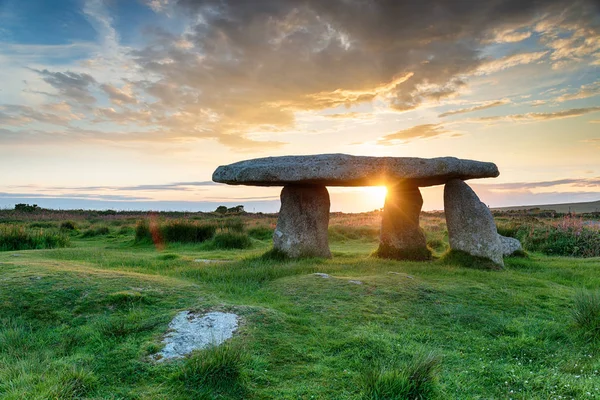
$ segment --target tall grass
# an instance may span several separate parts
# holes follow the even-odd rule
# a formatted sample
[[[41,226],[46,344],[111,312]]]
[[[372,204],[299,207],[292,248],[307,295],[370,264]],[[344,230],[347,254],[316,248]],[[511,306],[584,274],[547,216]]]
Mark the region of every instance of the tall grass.
[[[170,221],[162,224],[156,223],[150,223],[146,220],[142,220],[137,223],[135,230],[135,241],[139,243],[142,242],[163,242],[200,243],[209,240],[215,235],[218,227],[214,224],[203,224],[195,222],[182,221],[178,220]]]
[[[213,346],[194,354],[189,358],[186,361],[175,376],[177,380],[183,384],[189,390],[196,391],[199,395],[203,395],[209,398],[214,398],[210,395],[224,394],[242,396],[246,389],[246,379],[245,366],[248,357],[244,351],[239,347],[228,344],[218,346]]]
[[[28,229],[23,226],[13,225],[0,226],[0,251],[13,251],[18,250],[41,249],[64,247],[69,246],[69,236],[55,230],[33,229]]]
[[[571,313],[576,326],[581,330],[585,337],[591,340],[596,340],[600,339],[600,290],[594,291],[580,291],[575,297],[573,307]]]
[[[600,257],[600,226],[589,224],[583,219],[568,215],[557,221],[545,222],[533,217],[528,217],[499,224],[498,231],[501,235],[514,237],[519,239],[526,250],[539,252],[549,255],[580,257]]]
[[[440,358],[431,353],[429,354],[416,356],[412,361],[400,369],[395,368],[391,369],[374,368],[366,371],[363,376],[363,398],[366,400],[380,400],[431,399],[436,395],[437,389],[437,377],[440,365]]]

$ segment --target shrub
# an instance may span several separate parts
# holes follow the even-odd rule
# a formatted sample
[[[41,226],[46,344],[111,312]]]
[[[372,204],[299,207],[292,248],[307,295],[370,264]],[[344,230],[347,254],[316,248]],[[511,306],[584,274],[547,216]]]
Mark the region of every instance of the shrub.
[[[248,235],[253,238],[255,239],[262,240],[271,240],[273,236],[273,232],[274,230],[268,227],[264,226],[258,226],[248,229]]]
[[[172,221],[160,227],[160,231],[163,239],[167,242],[199,243],[210,239],[215,235],[217,228],[215,225],[201,224],[183,221]]]
[[[212,243],[212,247],[219,249],[244,249],[248,248],[252,246],[252,242],[248,235],[241,233],[226,232],[217,234],[213,239]]]
[[[66,247],[69,243],[69,238],[65,234],[51,230],[28,230],[21,226],[0,226],[0,251],[6,251],[53,248],[62,247]]]
[[[600,339],[600,291],[596,290],[597,291],[581,291],[575,296],[574,303],[571,313],[576,326],[581,329],[584,335],[591,340],[595,340]]]
[[[26,212],[33,212],[39,210],[41,210],[40,209],[37,204],[30,205],[28,204],[20,203],[15,205],[15,211]]]
[[[106,235],[110,233],[110,229],[109,228],[105,226],[100,226],[102,227],[94,228],[90,228],[83,232],[81,236],[82,238],[86,238],[99,236]]]
[[[67,230],[71,231],[76,229],[76,226],[74,222],[72,221],[63,221],[60,225],[60,229],[63,230]]]
[[[134,229],[132,227],[128,226],[121,226],[117,233],[119,235],[128,235],[133,232],[134,232]]]
[[[219,229],[224,232],[232,232],[241,233],[245,231],[245,221],[240,218],[226,218],[218,221]]]
[[[45,222],[41,221],[43,222],[37,222],[31,223],[29,224],[29,228],[57,228],[57,227],[56,223],[52,222]]]
[[[220,393],[236,394],[240,395],[245,392],[246,375],[244,369],[247,358],[246,354],[239,348],[228,344],[218,346],[214,346],[199,352],[194,353],[183,365],[175,376],[177,380],[181,382],[189,389]]]
[[[152,242],[152,235],[150,229],[149,224],[147,220],[141,220],[137,222],[135,229],[135,239],[134,239],[136,243],[148,242]]]
[[[545,226],[531,227],[526,235],[525,234],[521,240],[525,249],[532,251],[538,251],[548,255],[570,256],[577,257],[595,257],[600,256],[600,230],[594,227],[578,226],[569,226],[558,224]]]
[[[407,365],[402,369],[384,369],[378,368],[367,370],[363,376],[363,398],[367,399],[378,400],[430,399],[436,394],[437,384],[437,375],[439,370],[440,360],[438,357],[432,354],[421,356],[417,356]]]

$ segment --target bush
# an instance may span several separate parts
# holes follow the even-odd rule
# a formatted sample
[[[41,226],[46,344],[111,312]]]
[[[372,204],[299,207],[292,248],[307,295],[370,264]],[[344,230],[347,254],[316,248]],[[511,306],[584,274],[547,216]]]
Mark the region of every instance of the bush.
[[[43,222],[37,222],[31,223],[29,224],[29,228],[57,228],[57,227],[56,223],[52,222],[45,222],[41,221]]]
[[[175,376],[178,381],[184,384],[187,389],[199,391],[209,394],[227,393],[231,395],[236,394],[241,395],[245,392],[246,376],[244,370],[247,358],[246,354],[238,347],[226,344],[217,347],[214,346],[202,351],[194,353],[183,365]]]
[[[363,376],[363,398],[367,399],[378,400],[430,399],[436,394],[437,386],[437,375],[439,370],[440,360],[438,357],[432,354],[421,356],[417,356],[407,365],[402,369],[385,369],[377,368],[368,370]]]
[[[148,242],[152,242],[152,235],[150,229],[149,224],[147,220],[141,220],[137,222],[135,229],[135,242],[138,243]]]
[[[221,231],[226,232],[232,232],[241,233],[245,231],[245,221],[240,218],[225,218],[217,222]]]
[[[170,221],[162,225],[151,226],[147,220],[139,220],[135,228],[135,242],[139,243],[156,241],[161,242],[199,243],[204,242],[212,238],[215,234],[217,230],[217,226],[213,224],[200,224],[195,222],[181,221]]]
[[[40,209],[37,204],[30,205],[28,204],[20,203],[15,205],[15,211],[26,212],[34,212],[40,210]]]
[[[199,243],[209,240],[215,235],[217,228],[215,225],[204,225],[191,222],[181,221],[171,221],[160,227],[160,232],[163,239],[167,242]]]
[[[119,235],[128,235],[135,231],[134,230],[132,227],[128,226],[121,226],[117,233]]]
[[[71,231],[76,229],[76,226],[74,222],[72,221],[63,221],[60,225],[60,229],[63,230],[67,230]]]
[[[600,256],[600,231],[595,228],[582,226],[580,227],[567,227],[559,225],[549,225],[540,227],[531,227],[528,233],[523,236],[521,240],[525,249],[531,251],[537,251],[549,255],[569,256],[578,257],[596,257]]]
[[[217,234],[213,239],[211,247],[218,249],[244,249],[248,248],[252,246],[252,242],[248,235],[241,233],[233,233],[227,232]]]
[[[65,247],[69,244],[69,238],[64,234],[51,230],[29,230],[19,226],[0,226],[0,251],[13,251],[18,250],[41,249]]]
[[[268,227],[264,226],[258,226],[248,229],[248,235],[253,238],[259,240],[270,240],[272,239],[274,230]]]
[[[83,232],[81,236],[83,238],[87,238],[99,236],[106,235],[110,233],[110,229],[109,228],[105,226],[100,226],[102,227],[94,228],[90,228]]]
[[[581,291],[575,296],[574,303],[571,313],[576,326],[581,329],[584,335],[591,340],[595,340],[600,339],[600,291]]]

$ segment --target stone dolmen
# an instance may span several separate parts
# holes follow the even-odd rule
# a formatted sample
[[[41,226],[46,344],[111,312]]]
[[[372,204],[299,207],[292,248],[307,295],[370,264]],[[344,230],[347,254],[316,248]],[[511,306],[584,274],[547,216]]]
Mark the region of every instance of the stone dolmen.
[[[512,251],[507,248],[521,248],[517,241],[499,236],[491,213],[464,181],[468,179],[496,177],[500,174],[496,166],[492,163],[445,157],[428,159],[403,157],[373,157],[338,154],[323,154],[319,155],[270,157],[243,161],[218,167],[212,177],[213,181],[232,185],[283,186],[281,194],[281,209],[273,237],[274,247],[291,257],[331,257],[328,242],[328,229],[330,201],[326,186],[387,186],[388,190],[383,211],[379,247],[376,255],[385,258],[419,260],[428,259],[431,255],[426,243],[425,235],[419,225],[419,218],[423,202],[419,187],[445,184],[444,205],[451,248],[489,259],[502,267],[504,253]]]

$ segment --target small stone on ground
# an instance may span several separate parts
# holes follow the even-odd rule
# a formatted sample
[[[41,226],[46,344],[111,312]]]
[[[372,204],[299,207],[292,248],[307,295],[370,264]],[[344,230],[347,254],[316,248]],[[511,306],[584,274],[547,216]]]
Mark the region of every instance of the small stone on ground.
[[[363,282],[356,280],[350,280],[347,282],[359,285],[362,285],[363,283]]]
[[[327,279],[331,278],[331,276],[325,273],[314,273],[313,275],[321,277]]]
[[[212,312],[202,315],[197,315],[189,311],[182,311],[175,316],[169,325],[169,331],[162,342],[166,345],[162,351],[157,354],[154,358],[159,362],[171,359],[181,358],[197,349],[202,349],[214,345],[219,345],[231,338],[238,326],[238,317],[236,314],[219,312]]]

